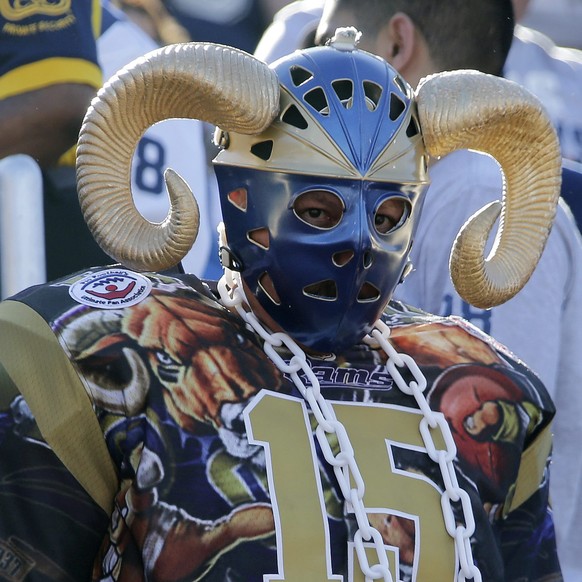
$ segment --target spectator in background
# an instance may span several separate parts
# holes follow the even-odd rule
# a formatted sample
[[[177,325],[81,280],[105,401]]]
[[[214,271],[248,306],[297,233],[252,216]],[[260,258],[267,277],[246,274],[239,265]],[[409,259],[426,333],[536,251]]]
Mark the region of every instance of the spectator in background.
[[[192,39],[189,33],[169,12],[161,0],[114,0],[113,4],[118,7],[135,23],[159,46],[167,45],[178,42],[188,42]],[[107,4],[112,4],[107,0]]]
[[[475,309],[460,298],[453,286],[448,273],[447,257],[458,228],[480,207],[501,197],[503,185],[497,165],[482,155],[466,151],[459,151],[444,157],[431,168],[432,178],[411,256],[415,269],[395,292],[396,297],[432,313],[460,315],[492,335],[511,349],[542,376],[556,402],[558,411],[555,421],[555,447],[552,483],[559,547],[567,582],[578,582],[582,577],[578,551],[582,544],[578,524],[582,519],[582,455],[577,443],[582,414],[582,363],[579,357],[582,347],[582,244],[569,210],[564,204],[559,207],[556,222],[538,267],[524,289],[510,301],[491,310]],[[508,21],[499,24],[508,34],[496,44],[479,27],[483,22],[478,11],[490,2],[435,2],[431,0],[391,0],[380,2],[372,0],[328,0],[316,36],[320,44],[330,37],[337,26],[353,25],[363,32],[361,47],[384,57],[414,86],[423,75],[464,66],[500,75],[511,41],[511,31]],[[279,13],[273,25],[258,46],[256,55],[264,60],[276,59],[307,42],[296,35],[297,27],[310,36],[315,28],[306,24],[306,9],[313,18],[322,4],[316,0],[304,0],[294,3]],[[464,177],[452,181],[451,175]]]
[[[313,46],[315,42],[315,34],[323,12],[325,0],[297,0],[288,4],[275,14],[273,20],[267,28],[258,43],[254,53],[256,57],[266,62],[270,63],[290,53],[299,48]]]
[[[285,0],[165,0],[165,4],[170,12],[187,30],[192,40],[216,42],[233,46],[252,53],[263,33],[278,9],[282,8],[288,2]]]
[[[74,2],[46,3],[0,3],[0,153],[0,157],[18,153],[28,154],[38,162],[43,172],[45,231],[48,279],[53,278],[92,264],[112,261],[97,245],[90,234],[82,217],[77,198],[74,165],[74,148],[84,115],[103,78],[97,62],[95,38],[98,34],[101,14],[99,4],[90,0],[79,0]]]
[[[137,208],[149,221],[160,222],[166,217],[170,205],[163,176],[165,169],[170,167],[179,173],[188,183],[196,185],[195,195],[199,205],[201,216],[201,227],[194,246],[182,262],[185,271],[201,277],[214,278],[222,271],[218,259],[217,226],[220,221],[220,214],[214,175],[206,161],[204,124],[197,120],[168,120],[151,127],[140,141],[136,150],[132,167],[132,191]],[[98,56],[103,72],[104,79],[108,79],[126,64],[164,44],[190,40],[188,34],[167,12],[161,2],[154,0],[117,0],[117,7],[107,0],[103,0],[102,31],[97,43]]]
[[[582,109],[579,105],[582,101],[582,51],[558,47],[547,37],[531,29],[518,24],[515,28],[512,44],[503,69],[503,75],[523,85],[538,97],[548,112],[557,129],[564,157],[562,196],[572,211],[578,226],[582,225],[582,137]],[[313,45],[315,34],[326,0],[298,0],[287,5],[277,13],[257,46],[255,56],[270,63],[295,49]],[[526,17],[531,0],[512,0],[516,22]]]
[[[511,48],[503,69],[504,76],[523,85],[541,101],[557,129],[560,140],[564,162],[562,195],[572,210],[578,226],[582,224],[582,126],[582,51],[556,46],[551,39],[535,30],[516,24]],[[322,14],[325,0],[299,0],[289,4],[276,14],[257,47],[255,56],[270,63],[296,49],[313,44],[316,29]],[[531,0],[512,0],[517,23],[527,17],[529,9],[532,5]]]
[[[570,160],[564,159],[562,170],[562,183],[561,194],[571,210],[579,229],[582,229],[582,163],[577,162]]]
[[[72,3],[70,7],[43,8],[41,3],[14,5],[3,3],[0,7],[0,116],[2,128],[0,135],[0,157],[18,153],[25,153],[35,158],[42,168],[53,167],[67,150],[76,143],[82,119],[90,102],[101,82],[101,73],[97,64],[95,34],[100,16],[91,0]]]
[[[537,31],[517,24],[515,29],[514,40],[503,70],[504,76],[519,83],[529,89],[544,105],[558,132],[564,157],[582,163],[582,75],[582,51],[574,49],[558,47],[550,38]],[[523,19],[530,5],[530,0],[513,0],[516,22]]]
[[[254,55],[265,62],[272,62],[283,56],[288,54],[299,48],[313,46],[315,42],[315,33],[323,12],[325,0],[299,0],[290,3],[276,13],[271,24],[267,27],[256,48]]]
[[[532,0],[521,22],[525,26],[532,28],[548,36],[559,46],[582,49],[582,36],[580,32],[582,28],[582,2],[578,0]]]

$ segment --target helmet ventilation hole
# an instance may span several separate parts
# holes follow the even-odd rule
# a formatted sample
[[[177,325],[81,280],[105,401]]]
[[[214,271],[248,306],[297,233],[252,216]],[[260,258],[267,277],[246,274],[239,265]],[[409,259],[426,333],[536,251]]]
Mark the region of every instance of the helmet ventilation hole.
[[[379,290],[373,285],[367,282],[362,285],[362,286],[358,295],[357,301],[361,303],[368,302],[373,302],[378,300],[381,295]]]
[[[327,99],[324,90],[320,87],[316,87],[305,94],[304,97],[305,101],[315,109],[319,113],[322,115],[327,116],[329,115],[329,107]]]
[[[270,241],[269,232],[267,228],[263,227],[258,229],[251,230],[247,232],[247,239],[254,244],[263,249],[268,250],[270,246]]]
[[[252,154],[261,159],[268,161],[272,153],[273,147],[273,140],[267,140],[265,141],[259,142],[251,146],[250,150]]]
[[[346,109],[350,109],[353,104],[353,82],[348,79],[343,79],[341,80],[337,80],[332,82],[332,86],[338,98],[341,103]]]
[[[402,78],[398,75],[394,77],[394,82],[395,84],[405,96],[408,92],[406,86],[406,84]]]
[[[276,305],[280,305],[281,301],[278,294],[275,289],[275,287],[271,278],[267,272],[265,272],[259,277],[258,284],[267,297]]]
[[[383,91],[382,87],[376,83],[369,81],[363,81],[363,88],[366,99],[366,105],[370,111],[375,111],[381,98]]]
[[[393,121],[398,119],[405,109],[405,103],[395,93],[391,93],[390,99],[390,103],[389,118]]]
[[[303,291],[305,295],[317,299],[327,301],[335,301],[338,297],[337,287],[335,281],[329,279],[322,281],[304,287]]]
[[[299,129],[306,129],[308,126],[308,122],[295,105],[291,105],[283,114],[281,118],[281,121],[295,127]]]
[[[368,251],[364,253],[363,260],[363,267],[366,269],[370,268],[373,262],[373,257],[371,252]]]
[[[228,193],[227,197],[230,203],[241,211],[246,212],[247,208],[247,190],[244,188],[238,188]]]
[[[334,253],[332,259],[334,265],[338,267],[342,267],[346,265],[351,261],[354,256],[354,251],[350,250],[345,250],[347,251],[342,251]]]
[[[294,85],[298,87],[306,82],[312,78],[313,78],[313,74],[306,69],[297,65],[295,65],[290,68],[290,73],[291,79]]]
[[[418,123],[414,117],[411,117],[410,122],[407,128],[406,133],[407,137],[411,138],[419,134],[419,128]]]

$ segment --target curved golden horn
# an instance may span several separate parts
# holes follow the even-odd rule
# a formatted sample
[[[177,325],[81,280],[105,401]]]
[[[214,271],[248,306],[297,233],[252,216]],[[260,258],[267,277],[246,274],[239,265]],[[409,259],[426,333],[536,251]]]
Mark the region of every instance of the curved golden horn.
[[[279,87],[276,75],[268,66],[243,51],[210,43],[182,43],[168,46],[147,54],[120,71],[105,84],[93,101],[86,115],[80,134],[77,152],[77,178],[80,204],[86,221],[95,239],[105,252],[121,263],[135,270],[164,270],[177,264],[190,249],[197,235],[199,217],[196,202],[188,186],[178,174],[168,169],[165,176],[171,205],[168,215],[161,224],[150,223],[139,212],[133,203],[130,184],[130,168],[134,150],[144,131],[154,123],[171,118],[193,118],[216,125],[225,130],[246,134],[259,133],[268,127],[279,110]]]
[[[419,118],[428,154],[439,157],[458,149],[474,149],[492,155],[501,166],[506,182],[502,200],[486,206],[473,215],[462,228],[454,243],[450,260],[451,277],[460,297],[478,308],[489,308],[509,300],[527,283],[541,256],[552,225],[560,192],[561,176],[561,156],[557,135],[537,99],[522,87],[508,80],[474,71],[457,71],[433,75],[421,81],[417,90]],[[485,258],[485,249],[489,235],[499,214],[500,222],[491,253]]]

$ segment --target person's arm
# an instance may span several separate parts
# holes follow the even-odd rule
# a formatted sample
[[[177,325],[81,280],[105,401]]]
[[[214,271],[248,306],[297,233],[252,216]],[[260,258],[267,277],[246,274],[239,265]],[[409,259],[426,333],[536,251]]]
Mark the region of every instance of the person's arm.
[[[48,167],[56,164],[61,155],[76,143],[83,118],[90,103],[96,92],[95,88],[88,85],[67,83],[51,86],[0,100],[0,126],[4,129],[0,134],[0,158],[14,154],[21,153],[30,155],[43,167]]]
[[[517,507],[509,512],[505,518],[498,521],[500,547],[503,558],[505,580],[527,580],[531,582],[539,582],[550,579],[561,580],[561,566],[558,559],[556,538],[549,496],[549,481],[548,469],[550,461],[546,456],[546,471],[542,473],[541,482],[538,489]],[[535,448],[537,441],[534,441],[525,452],[521,462],[525,464],[525,458],[537,456],[537,471],[543,470],[544,455],[530,449]],[[532,480],[534,471],[526,471]],[[552,429],[548,426],[539,436]],[[515,497],[519,496],[518,488],[516,488]]]

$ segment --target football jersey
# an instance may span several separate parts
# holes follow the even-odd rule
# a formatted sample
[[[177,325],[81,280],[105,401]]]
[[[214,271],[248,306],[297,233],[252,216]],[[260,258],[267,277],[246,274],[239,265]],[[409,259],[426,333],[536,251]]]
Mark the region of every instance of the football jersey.
[[[99,88],[102,80],[96,54],[95,39],[99,31],[101,14],[98,0],[41,0],[34,2],[0,2],[0,36],[2,44],[2,58],[0,62],[0,99],[43,88],[56,83],[83,83]]]
[[[299,373],[276,367],[241,319],[221,306],[194,277],[145,274],[114,267],[98,268],[20,294],[0,306],[2,333],[11,335],[0,356],[0,542],[13,559],[9,579],[43,580],[49,571],[70,580],[185,580],[258,582],[275,579],[364,581],[355,542],[358,530],[351,504],[346,502],[330,457],[340,460],[338,431],[318,440],[318,420],[293,381],[294,373],[305,386],[316,376],[323,397],[345,429],[356,462],[364,484],[363,499],[369,522],[378,532],[394,580],[454,582],[459,559],[443,516],[442,503],[449,504],[452,529],[470,519],[442,493],[448,487],[438,465],[430,459],[419,427],[423,417],[414,397],[398,389],[408,374],[392,375],[384,351],[364,343],[343,353],[309,358]],[[553,403],[538,378],[501,345],[461,319],[435,317],[393,302],[384,313],[396,351],[413,359],[425,378],[427,403],[450,427],[455,443],[454,472],[476,524],[469,544],[484,581],[494,582],[561,580],[548,495],[548,459]],[[108,459],[104,470],[80,474],[82,481],[103,479],[109,471],[114,477],[110,498],[97,504],[75,479],[75,456],[88,457],[95,454],[84,432],[94,422]],[[83,398],[90,411],[88,422],[79,423]],[[429,440],[441,450],[445,445],[437,429]],[[276,355],[287,365],[293,355],[280,348]],[[365,558],[374,564],[374,550],[364,543]],[[35,394],[27,390],[34,382],[43,388]],[[525,465],[534,471],[524,482]]]

